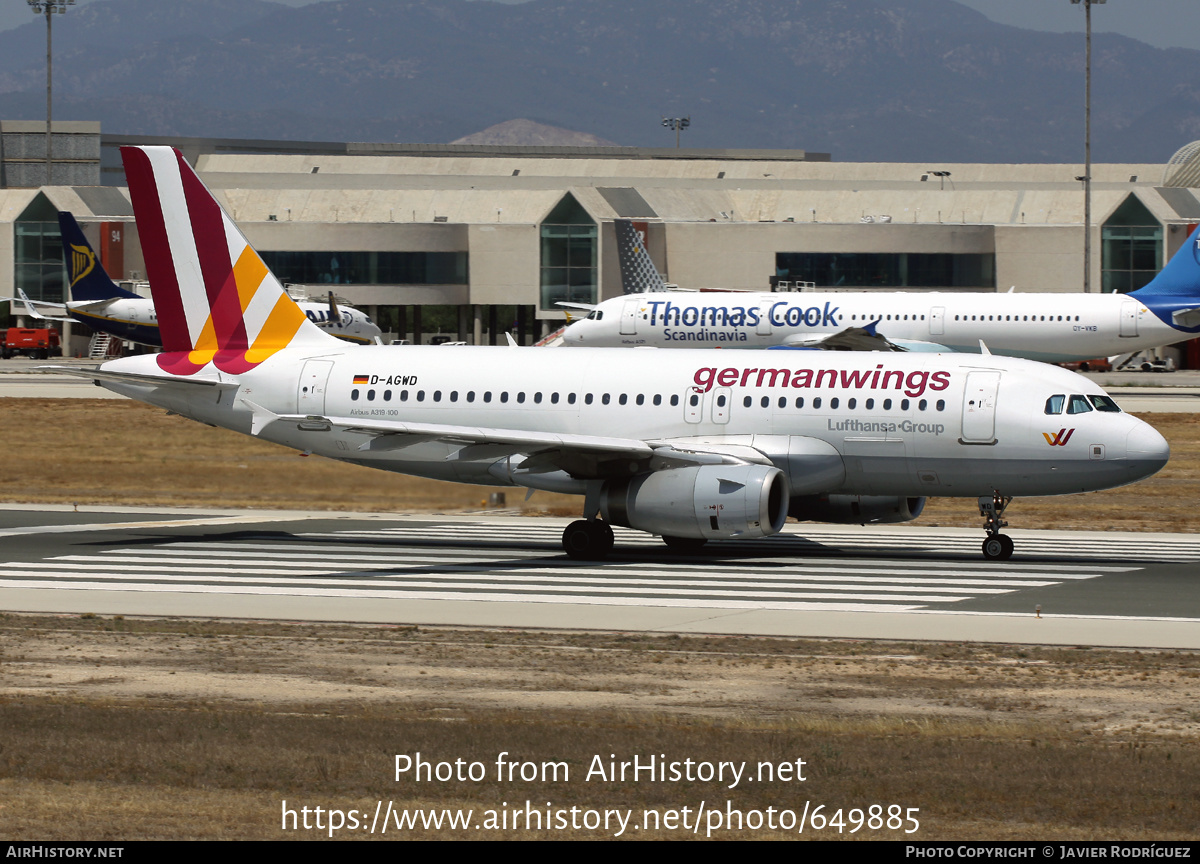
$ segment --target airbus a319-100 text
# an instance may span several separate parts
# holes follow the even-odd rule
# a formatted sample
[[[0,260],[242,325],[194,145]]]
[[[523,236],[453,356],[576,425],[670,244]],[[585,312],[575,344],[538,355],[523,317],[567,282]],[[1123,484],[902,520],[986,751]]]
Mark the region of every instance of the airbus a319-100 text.
[[[316,328],[295,305],[180,155],[169,148],[142,147],[121,150],[166,347],[162,354],[117,359],[92,370],[73,370],[117,392],[210,424],[343,461],[429,478],[579,494],[583,515],[564,530],[564,549],[574,557],[601,558],[611,550],[614,524],[660,535],[674,547],[696,546],[710,539],[759,538],[779,532],[788,516],[835,522],[897,522],[917,518],[928,495],[978,497],[988,516],[985,556],[1004,559],[1013,551],[1000,516],[1010,496],[1068,494],[1128,484],[1156,472],[1168,459],[1167,443],[1151,426],[1123,412],[1099,387],[1074,373],[1013,358],[920,354],[585,350],[503,347],[346,346]]]
[[[1066,362],[1129,353],[1182,341],[1200,335],[1200,227],[1147,286],[1127,294],[966,293],[866,292],[667,292],[643,244],[626,239],[633,230],[628,222],[618,224],[619,255],[627,294],[588,307],[588,317],[571,323],[562,337],[566,346],[650,346],[672,348],[725,347],[898,348],[911,351],[946,351],[979,353],[981,340],[991,353],[1050,362]]]

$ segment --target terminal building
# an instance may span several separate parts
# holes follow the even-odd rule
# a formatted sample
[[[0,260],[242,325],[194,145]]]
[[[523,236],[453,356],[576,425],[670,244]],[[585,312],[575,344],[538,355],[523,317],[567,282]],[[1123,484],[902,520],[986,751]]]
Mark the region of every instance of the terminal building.
[[[837,163],[828,154],[788,151],[370,144],[174,139],[103,135],[95,123],[55,123],[50,182],[46,183],[44,122],[0,124],[0,296],[14,296],[18,287],[35,299],[62,301],[65,281],[56,212],[69,209],[83,225],[113,279],[143,279],[144,264],[119,158],[121,144],[171,144],[182,151],[280,279],[312,297],[336,296],[369,312],[394,339],[502,344],[506,331],[526,345],[563,326],[562,302],[590,303],[623,293],[613,220],[640,222],[651,255],[666,280],[682,289],[790,290],[799,284],[825,290],[1084,292],[1084,199],[1081,164]],[[1147,283],[1200,222],[1200,141],[1183,147],[1167,164],[1093,164],[1092,170],[1091,292],[1127,292]],[[1183,349],[1176,358],[1183,366],[1200,364]],[[10,303],[13,320],[24,310]]]

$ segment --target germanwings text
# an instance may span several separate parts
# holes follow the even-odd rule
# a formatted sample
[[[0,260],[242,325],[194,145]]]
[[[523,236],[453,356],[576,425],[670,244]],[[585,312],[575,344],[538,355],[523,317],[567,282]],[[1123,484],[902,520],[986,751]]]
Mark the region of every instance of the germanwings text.
[[[906,396],[919,397],[927,391],[941,392],[949,387],[951,373],[944,371],[929,372],[919,370],[906,373],[899,370],[885,370],[883,363],[873,370],[865,369],[839,370],[733,368],[718,369],[712,366],[696,370],[693,380],[696,391],[706,393],[716,386],[722,387],[793,388],[800,389],[813,388],[885,390],[889,389],[902,390]]]

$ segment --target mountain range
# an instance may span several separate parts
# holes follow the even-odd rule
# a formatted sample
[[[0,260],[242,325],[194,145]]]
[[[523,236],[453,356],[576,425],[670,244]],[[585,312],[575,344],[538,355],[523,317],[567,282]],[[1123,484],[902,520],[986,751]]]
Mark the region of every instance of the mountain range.
[[[336,0],[295,8],[260,0],[196,0],[174,5],[148,0],[106,0],[54,17],[55,118],[99,120],[110,133],[339,141],[451,142],[517,118],[631,146],[674,147],[674,133],[662,127],[663,116],[691,117],[682,146],[701,148],[778,148],[830,152],[836,161],[999,162],[1082,162],[1085,43],[1082,35],[1045,33],[1000,25],[952,0],[539,0],[518,5],[462,0]],[[1181,146],[1200,137],[1200,50],[1156,48],[1116,34],[1093,35],[1093,158],[1098,161],[1164,162]],[[37,120],[45,115],[45,23],[36,18],[0,36],[0,118]]]

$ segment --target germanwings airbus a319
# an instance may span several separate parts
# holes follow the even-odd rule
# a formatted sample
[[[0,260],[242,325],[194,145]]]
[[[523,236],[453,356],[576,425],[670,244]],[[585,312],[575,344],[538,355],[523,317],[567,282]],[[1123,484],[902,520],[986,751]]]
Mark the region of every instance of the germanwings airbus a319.
[[[574,558],[602,558],[612,549],[614,524],[661,535],[668,544],[683,549],[713,539],[757,538],[778,533],[787,517],[849,523],[908,521],[917,517],[929,495],[978,498],[987,521],[984,555],[1001,560],[1013,552],[1001,516],[1011,496],[1070,494],[1131,483],[1154,473],[1168,461],[1168,444],[1152,427],[1123,412],[1100,388],[1076,373],[1012,358],[924,354],[817,354],[484,347],[345,346],[317,328],[299,310],[177,151],[159,147],[126,148],[122,152],[163,335],[164,353],[113,360],[94,370],[59,369],[92,378],[109,389],[195,419],[329,458],[429,478],[579,494],[584,513],[563,532],[564,549]]]
[[[163,347],[153,300],[122,288],[109,277],[72,214],[60,211],[59,221],[72,299],[63,305],[30,300],[22,291],[20,299],[31,317],[42,320],[77,321],[98,332],[108,333],[120,339],[152,347]],[[342,340],[356,344],[370,344],[381,342],[382,331],[364,312],[344,304],[337,304],[331,293],[327,302],[298,301],[298,305],[307,317],[319,327]],[[47,317],[42,310],[70,317]]]
[[[992,353],[1051,362],[1073,361],[1133,352],[1186,340],[1200,334],[1200,227],[1147,286],[1127,294],[966,293],[842,292],[667,292],[642,243],[618,242],[626,292],[590,308],[587,318],[573,322],[563,335],[565,346],[622,346],[758,348],[773,347],[979,352],[981,339]]]

